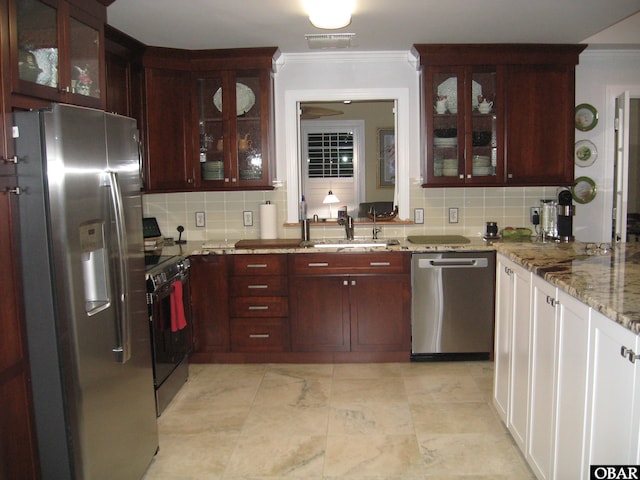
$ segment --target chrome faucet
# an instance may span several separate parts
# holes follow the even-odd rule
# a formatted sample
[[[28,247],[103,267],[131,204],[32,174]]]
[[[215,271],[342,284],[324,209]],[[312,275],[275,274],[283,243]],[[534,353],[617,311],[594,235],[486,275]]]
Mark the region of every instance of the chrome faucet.
[[[343,225],[345,226],[346,238],[348,240],[353,240],[354,238],[354,224],[353,217],[347,215],[338,219],[338,223],[339,225]]]
[[[375,208],[372,208],[371,213],[372,211],[373,221],[373,225],[372,238],[376,241],[378,237],[378,233],[380,233],[382,229],[376,227],[376,213]]]

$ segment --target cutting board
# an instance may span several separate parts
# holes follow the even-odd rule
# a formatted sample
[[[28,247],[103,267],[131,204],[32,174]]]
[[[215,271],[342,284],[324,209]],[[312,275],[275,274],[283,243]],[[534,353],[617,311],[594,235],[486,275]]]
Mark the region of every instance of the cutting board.
[[[244,239],[235,243],[235,248],[250,249],[267,249],[290,248],[295,248],[300,246],[301,240],[299,239]]]
[[[469,239],[463,236],[459,235],[413,235],[407,237],[408,241],[412,243],[419,244],[464,244],[471,243]]]

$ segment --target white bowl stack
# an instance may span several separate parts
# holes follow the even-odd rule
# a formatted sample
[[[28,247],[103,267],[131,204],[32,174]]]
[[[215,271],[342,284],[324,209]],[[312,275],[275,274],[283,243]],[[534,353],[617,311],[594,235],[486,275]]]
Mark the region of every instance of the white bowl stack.
[[[443,159],[442,164],[442,175],[450,177],[454,176],[458,176],[458,158],[450,158],[448,159]]]
[[[472,171],[473,175],[482,176],[493,175],[494,172],[491,163],[491,159],[489,156],[479,155],[474,155],[472,158]]]
[[[202,177],[203,180],[222,180],[224,177],[224,165],[222,161],[215,161],[211,162],[207,162],[201,163],[201,167]]]

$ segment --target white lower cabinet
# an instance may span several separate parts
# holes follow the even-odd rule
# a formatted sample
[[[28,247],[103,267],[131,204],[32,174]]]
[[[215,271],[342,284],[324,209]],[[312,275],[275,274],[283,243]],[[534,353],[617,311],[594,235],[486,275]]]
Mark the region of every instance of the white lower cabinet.
[[[591,327],[589,371],[591,375],[587,398],[587,431],[584,439],[585,457],[584,467],[588,473],[588,465],[617,464],[640,464],[640,458],[638,454],[640,413],[640,370],[638,366],[640,361],[635,359],[640,350],[640,343],[637,335],[592,309],[591,311]]]
[[[494,357],[495,361],[494,404],[502,420],[508,428],[519,447],[524,451],[527,434],[529,366],[530,290],[531,273],[501,255],[497,259],[496,312],[495,322],[496,326]]]
[[[531,346],[529,428],[529,440],[527,444],[526,456],[532,469],[538,478],[546,480],[551,478],[552,472],[554,441],[554,403],[556,376],[555,372],[556,358],[556,320],[557,316],[556,301],[556,288],[538,276],[532,276],[532,313],[531,317],[532,327]]]
[[[589,470],[583,471],[583,446],[580,440],[584,438],[588,374],[589,350],[589,306],[561,291],[558,294],[559,305],[557,314],[556,331],[557,342],[555,419],[554,458],[553,478],[558,480],[573,479],[589,479]]]
[[[512,263],[498,254],[496,264],[496,286],[494,352],[494,380],[493,403],[502,421],[508,426],[510,387],[510,375],[512,351],[511,333],[513,320],[513,283],[511,273]]]
[[[517,444],[522,451],[526,450],[528,431],[529,393],[530,383],[530,347],[531,325],[531,273],[523,268],[512,268],[513,294],[513,324],[511,337],[512,345],[512,357],[510,377],[510,396],[509,421],[508,428]]]
[[[586,428],[587,388],[589,380],[589,358],[590,310],[588,306],[501,255],[497,256],[498,273],[496,291],[496,331],[494,404],[499,413],[537,478],[562,480],[588,478],[589,470],[585,469],[584,437]]]

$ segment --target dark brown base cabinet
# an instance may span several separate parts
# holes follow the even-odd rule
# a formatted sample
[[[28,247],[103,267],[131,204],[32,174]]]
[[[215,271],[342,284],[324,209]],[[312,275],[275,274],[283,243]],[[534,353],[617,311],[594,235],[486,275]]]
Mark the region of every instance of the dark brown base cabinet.
[[[410,255],[402,252],[385,253],[337,254],[252,254],[192,256],[191,281],[195,349],[191,361],[195,363],[224,362],[228,363],[277,362],[301,363],[410,361]]]
[[[210,354],[217,352],[228,352],[230,343],[228,303],[227,257],[223,255],[196,255],[190,257],[191,263],[191,306],[194,337],[194,352],[192,356],[192,361],[201,361],[206,362],[211,360]]]
[[[406,352],[408,361],[410,346],[410,256],[402,253],[379,253],[375,254],[300,254],[291,256],[290,285],[290,319],[293,351],[312,352]]]
[[[287,270],[287,254],[251,254],[249,255],[232,255],[229,260],[229,271],[230,293],[229,304],[231,332],[231,351],[244,353],[285,352],[290,351],[289,338],[289,308]]]

